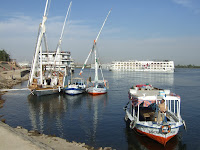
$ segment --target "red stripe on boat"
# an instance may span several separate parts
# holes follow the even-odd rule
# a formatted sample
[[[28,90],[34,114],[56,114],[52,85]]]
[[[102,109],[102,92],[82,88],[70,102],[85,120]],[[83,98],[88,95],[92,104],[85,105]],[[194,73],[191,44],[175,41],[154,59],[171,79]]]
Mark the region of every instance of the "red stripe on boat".
[[[94,95],[98,95],[105,94],[108,92],[102,93],[96,93],[88,92],[88,94]]]
[[[152,139],[164,145],[165,146],[168,141],[176,135],[173,135],[165,138],[163,137],[158,136],[144,132],[136,128],[135,128],[137,132],[142,133],[140,134],[145,134],[146,135]]]

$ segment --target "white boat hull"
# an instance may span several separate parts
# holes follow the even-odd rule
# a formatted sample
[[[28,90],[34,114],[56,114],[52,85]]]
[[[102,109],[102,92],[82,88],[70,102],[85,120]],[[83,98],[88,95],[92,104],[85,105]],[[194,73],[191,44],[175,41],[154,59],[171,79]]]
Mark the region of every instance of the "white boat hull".
[[[162,130],[162,126],[164,125],[157,126],[157,128],[153,128],[152,126],[147,127],[149,126],[145,126],[137,124],[136,125],[135,127],[136,131],[137,131],[142,134],[146,135],[150,138],[154,139],[154,140],[159,142],[160,143],[164,145],[166,145],[166,143],[178,133],[179,129],[180,128],[171,128],[169,132],[170,133],[163,133]]]
[[[86,89],[87,93],[91,94],[92,95],[97,95],[106,94],[107,93],[107,89],[105,88],[98,88],[94,87],[90,87]]]
[[[137,118],[132,117],[132,116],[128,110],[126,110],[126,115],[125,120],[131,123],[129,125],[131,129],[135,129],[138,132],[145,135],[154,140],[164,145],[166,145],[167,142],[176,135],[177,135],[179,131],[179,127],[183,125],[182,122],[176,122],[178,123],[172,122],[168,124],[170,125],[160,124],[156,123],[158,122],[146,121],[137,121]]]
[[[76,95],[81,94],[85,92],[85,89],[69,88],[66,88],[65,91],[66,94],[71,95]]]

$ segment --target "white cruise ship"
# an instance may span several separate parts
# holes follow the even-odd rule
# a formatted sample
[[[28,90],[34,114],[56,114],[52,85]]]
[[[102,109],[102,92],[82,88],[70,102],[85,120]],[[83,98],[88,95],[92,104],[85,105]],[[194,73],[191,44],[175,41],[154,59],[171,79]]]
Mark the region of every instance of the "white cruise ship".
[[[48,52],[43,52],[42,55],[42,65],[44,68],[44,70],[50,70],[54,69],[58,71],[59,70],[64,71],[66,75],[69,75],[71,71],[75,70],[73,65],[74,61],[71,56],[71,52],[69,52],[61,51],[57,56],[57,60],[55,61],[56,52],[54,51],[50,51]],[[39,62],[41,61],[39,55]],[[37,69],[37,70],[39,69],[39,65]]]
[[[71,52],[68,52],[62,51],[58,54],[56,62],[55,59],[56,53],[55,51],[51,51],[49,52],[43,52],[42,55],[42,63],[46,70],[51,70],[54,65],[55,65],[56,68],[54,69],[59,70],[59,69],[69,71],[71,71],[69,70],[73,68],[73,63],[74,61],[71,56]],[[39,58],[40,60],[40,57]]]
[[[115,71],[144,71],[161,72],[174,72],[174,61],[165,60],[163,61],[143,61],[132,60],[128,61],[113,61],[111,65],[110,70]]]

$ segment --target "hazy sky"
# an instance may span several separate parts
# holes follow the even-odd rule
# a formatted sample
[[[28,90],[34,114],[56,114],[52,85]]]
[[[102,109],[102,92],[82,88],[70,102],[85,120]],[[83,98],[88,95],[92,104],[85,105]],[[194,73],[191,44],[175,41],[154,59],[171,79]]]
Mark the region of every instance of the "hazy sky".
[[[70,51],[76,63],[83,63],[87,56],[106,16],[111,7],[112,11],[99,38],[97,45],[97,49],[102,63],[106,63],[115,60],[153,60],[157,59],[162,60],[170,59],[175,61],[175,64],[191,64],[200,65],[200,0],[73,0],[69,24],[66,26],[61,47],[63,51]],[[22,61],[26,60],[31,62],[34,54],[39,23],[42,21],[46,0],[0,0],[0,49],[4,49],[9,52],[12,58],[18,61]],[[61,33],[63,23],[70,1],[68,0],[51,0],[51,3],[46,24],[46,30],[48,46],[50,50],[55,50]]]

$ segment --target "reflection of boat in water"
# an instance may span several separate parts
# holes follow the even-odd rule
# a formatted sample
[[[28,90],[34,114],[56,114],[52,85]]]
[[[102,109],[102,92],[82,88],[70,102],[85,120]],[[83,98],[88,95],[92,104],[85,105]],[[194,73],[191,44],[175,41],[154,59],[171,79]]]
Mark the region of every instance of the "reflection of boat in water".
[[[74,95],[74,96],[69,95],[65,94],[67,95],[63,95],[64,99],[65,99],[68,106],[68,107],[66,108],[71,109],[81,106],[82,102],[82,101],[85,97],[85,94]]]
[[[92,96],[94,95],[87,95],[88,101],[87,103],[88,107],[89,110],[93,108],[93,115],[92,119],[93,117],[92,124],[91,123],[90,127],[86,127],[88,128],[86,131],[89,129],[90,131],[88,135],[89,136],[92,143],[96,142],[97,132],[97,130],[100,118],[98,117],[101,116],[101,110],[104,109],[104,108],[107,104],[107,94],[103,94],[105,95]],[[103,108],[101,107],[103,104]]]
[[[63,95],[66,100],[71,100],[75,101],[79,99],[81,99],[85,96],[83,95],[76,95],[72,96],[68,95]]]
[[[179,129],[182,125],[185,125],[184,120],[182,120],[180,113],[180,97],[177,95],[173,94],[168,90],[164,90],[153,87],[150,85],[137,85],[135,86],[129,90],[129,97],[130,101],[129,102],[125,108],[126,114],[125,119],[126,121],[130,120],[130,128],[135,130],[140,133],[143,134],[164,145],[172,138],[178,133]],[[157,107],[159,106],[160,108]]]
[[[30,95],[26,98],[28,98],[29,106],[29,117],[31,121],[32,129],[42,132],[45,130],[46,126],[48,126],[48,127],[49,132],[52,128],[53,131],[53,128],[49,127],[53,124],[56,124],[59,132],[62,133],[62,118],[65,116],[63,116],[67,110],[67,104],[66,102],[60,94],[53,94],[55,95],[37,96],[30,96]]]
[[[106,80],[104,80],[104,78],[101,66],[99,59],[98,57],[97,59],[97,52],[96,47],[97,41],[106,22],[109,15],[111,11],[112,10],[110,10],[100,30],[96,38],[96,40],[94,40],[93,46],[90,52],[80,72],[80,76],[82,74],[83,70],[86,65],[89,58],[92,52],[93,53],[94,53],[95,58],[94,62],[95,60],[95,74],[94,81],[91,81],[91,77],[89,77],[90,79],[88,80],[92,83],[87,89],[86,87],[86,92],[92,95],[96,95],[105,94],[107,93],[107,87],[108,89],[107,85],[108,85]],[[102,80],[99,80],[98,73],[99,68],[100,68],[102,76]]]
[[[102,116],[105,111],[103,111],[106,107],[108,98],[107,94],[97,96],[93,96],[88,94],[83,94],[72,96],[65,94],[56,94],[52,95],[49,95],[37,97],[38,96],[28,96],[29,116],[31,124],[31,130],[37,130],[42,133],[59,136],[70,141],[76,140],[79,135],[81,139],[85,140],[84,138],[90,142],[88,143],[96,143],[97,134],[99,133],[98,130],[100,127],[99,122],[101,124]],[[82,142],[79,139],[78,137],[78,142]]]

